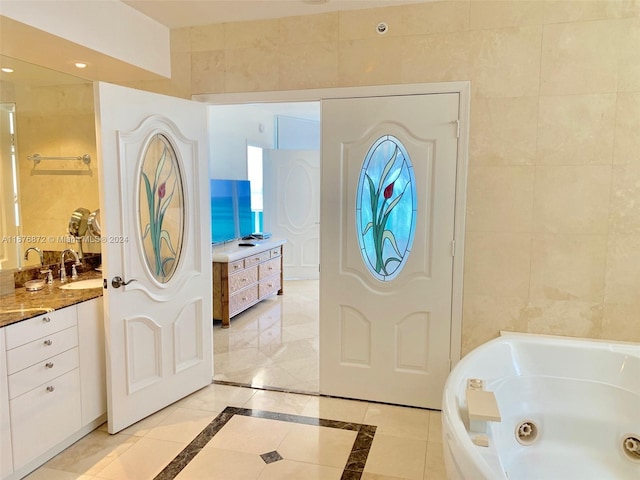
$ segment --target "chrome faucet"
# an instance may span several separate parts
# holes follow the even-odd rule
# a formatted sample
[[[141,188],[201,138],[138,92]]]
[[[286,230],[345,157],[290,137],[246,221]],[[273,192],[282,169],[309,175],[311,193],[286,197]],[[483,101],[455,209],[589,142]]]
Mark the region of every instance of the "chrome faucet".
[[[36,247],[30,247],[25,251],[24,260],[28,260],[29,254],[31,251],[35,251],[39,256],[40,264],[42,267],[44,264],[44,260],[42,250]]]
[[[75,279],[78,277],[76,269],[76,266],[81,264],[80,260],[77,253],[71,249],[64,249],[61,254],[60,275],[60,280],[62,283],[66,282],[67,278],[64,264],[65,254],[70,253],[74,256],[75,262],[72,266],[72,274],[70,278]]]

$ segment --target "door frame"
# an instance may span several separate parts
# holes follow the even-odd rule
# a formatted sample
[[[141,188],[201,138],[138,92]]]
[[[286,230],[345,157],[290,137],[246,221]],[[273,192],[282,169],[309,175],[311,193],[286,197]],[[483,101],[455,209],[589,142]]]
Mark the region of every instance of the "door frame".
[[[261,103],[274,103],[320,101],[327,99],[334,99],[364,97],[377,97],[411,95],[453,93],[459,94],[459,103],[458,148],[454,229],[452,297],[450,350],[451,369],[461,359],[463,296],[464,248],[465,240],[466,192],[468,168],[470,108],[470,81],[465,81],[450,82],[347,87],[260,92],[209,94],[192,95],[192,100],[214,105],[223,105]]]

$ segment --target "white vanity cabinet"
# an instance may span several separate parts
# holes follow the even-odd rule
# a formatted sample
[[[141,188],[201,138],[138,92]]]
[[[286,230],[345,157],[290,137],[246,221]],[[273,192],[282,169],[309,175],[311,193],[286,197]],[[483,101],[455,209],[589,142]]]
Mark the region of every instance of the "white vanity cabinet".
[[[13,324],[3,328],[6,365],[7,392],[11,435],[10,440],[14,474],[7,476],[3,470],[2,478],[20,478],[101,424],[106,419],[106,406],[104,362],[104,340],[102,326],[102,299],[98,298]],[[4,437],[1,445],[6,445]]]
[[[9,413],[8,388],[7,378],[4,329],[0,328],[0,478],[7,478],[13,471],[13,464],[11,442],[11,435]]]
[[[97,298],[77,305],[80,374],[82,417],[82,426],[87,425],[97,420],[104,422],[107,410],[106,397],[105,345],[104,338],[103,303],[102,298]]]

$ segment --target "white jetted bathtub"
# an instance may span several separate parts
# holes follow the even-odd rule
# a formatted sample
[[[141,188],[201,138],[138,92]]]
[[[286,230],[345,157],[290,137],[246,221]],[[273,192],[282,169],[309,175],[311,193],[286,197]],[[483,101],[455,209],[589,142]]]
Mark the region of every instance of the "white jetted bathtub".
[[[537,335],[504,333],[501,337],[486,343],[468,354],[453,369],[445,386],[442,415],[445,463],[449,480],[640,480],[640,344]]]

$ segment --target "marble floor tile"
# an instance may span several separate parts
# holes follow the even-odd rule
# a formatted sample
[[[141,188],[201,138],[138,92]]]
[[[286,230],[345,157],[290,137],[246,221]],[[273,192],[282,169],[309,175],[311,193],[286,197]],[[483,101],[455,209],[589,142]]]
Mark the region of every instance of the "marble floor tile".
[[[291,429],[293,425],[289,423],[259,418],[248,417],[236,415],[220,430],[208,444],[213,448],[217,448],[237,451],[259,455],[265,453],[277,450],[280,444]]]
[[[427,441],[429,435],[430,411],[416,408],[410,408],[390,405],[370,403],[363,423],[378,425],[377,433]]]
[[[365,423],[364,418],[369,406],[368,402],[347,400],[336,398],[315,396],[310,398],[307,404],[301,414],[307,416],[337,420],[348,422],[361,423]]]
[[[266,466],[262,473],[257,480],[274,480],[293,479],[316,480],[340,480],[343,471],[342,468],[338,468],[293,461],[289,460],[284,460],[279,462],[273,463]]]
[[[232,319],[230,328],[222,329],[220,323],[214,322],[214,379],[233,383],[256,386],[281,388],[299,391],[319,392],[318,379],[319,375],[318,366],[319,344],[318,319],[319,286],[318,281],[296,280],[285,280],[283,295],[269,297]]]
[[[426,441],[418,440],[411,438],[388,435],[376,433],[364,471],[379,474],[410,480],[423,480],[424,476],[427,445]]]
[[[429,424],[428,443],[442,443],[442,417],[440,411],[429,411]]]
[[[277,449],[278,453],[285,459],[314,464],[329,466],[344,469],[350,454],[357,435],[356,431],[345,430],[333,428],[307,425],[293,424]]]
[[[174,404],[175,406],[200,410],[204,410],[216,413],[220,412],[228,406],[234,406],[241,407],[255,394],[256,390],[248,388],[241,388],[219,384],[212,384],[188,396]]]
[[[257,392],[245,403],[244,407],[260,410],[289,414],[301,415],[307,405],[312,397],[307,395],[303,395],[262,390]]]
[[[45,467],[42,467],[31,474],[25,477],[25,480],[89,480],[93,478],[92,476],[80,474],[57,470]]]
[[[443,444],[441,440],[438,442],[428,442],[427,447],[426,462],[424,480],[447,480],[446,471],[444,461]]]
[[[44,468],[92,476],[100,471],[135,444],[141,438],[131,435],[122,433],[115,435],[111,435],[99,429],[90,433],[47,462]]]
[[[120,434],[132,435],[138,437],[143,437],[153,428],[161,422],[175,410],[175,404],[167,407],[141,420],[121,431]],[[107,424],[103,424],[100,429],[107,433]]]
[[[187,444],[203,430],[216,416],[213,412],[184,408],[177,408],[156,426],[149,431],[145,438],[150,438],[184,443]]]
[[[259,455],[225,449],[214,448],[207,446],[175,477],[175,480],[254,480],[258,478],[266,466],[265,462],[261,459]]]
[[[153,439],[144,437],[140,439],[129,449],[115,459],[103,469],[93,476],[98,479],[113,480],[151,480],[185,447],[184,443]]]

